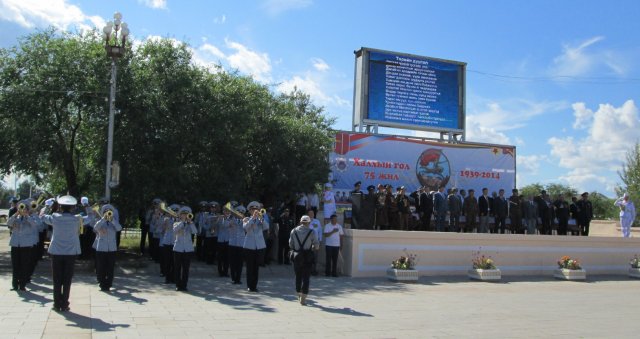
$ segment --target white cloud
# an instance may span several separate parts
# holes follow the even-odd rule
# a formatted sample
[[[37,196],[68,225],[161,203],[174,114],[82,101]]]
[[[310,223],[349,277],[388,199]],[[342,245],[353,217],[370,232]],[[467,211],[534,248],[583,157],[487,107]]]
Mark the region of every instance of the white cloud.
[[[95,27],[101,28],[106,24],[105,20],[99,16],[93,16],[85,14],[78,6],[70,4],[65,0],[50,0],[46,1],[30,0],[2,0],[0,3],[0,19],[16,23],[26,28],[43,27],[51,25],[62,30],[68,30],[71,28],[76,28],[82,31],[91,29]]]
[[[350,107],[351,103],[337,95],[328,95],[321,87],[320,83],[309,74],[303,77],[297,75],[290,79],[282,82],[277,88],[277,90],[283,93],[287,93],[292,91],[296,88],[304,93],[309,94],[314,101],[318,104],[325,106]]]
[[[512,142],[504,132],[520,128],[525,127],[528,121],[537,116],[548,113],[560,110],[568,106],[565,102],[534,102],[522,99],[510,99],[499,102],[488,100],[484,100],[473,106],[481,108],[469,110],[466,120],[466,139],[470,141],[504,144],[511,144]]]
[[[313,66],[317,71],[324,72],[328,71],[330,68],[330,67],[323,59],[317,58],[313,58],[311,61],[313,65]]]
[[[530,175],[534,175],[538,174],[541,164],[548,161],[548,156],[544,155],[524,155],[518,154],[516,161],[518,173],[525,173]]]
[[[217,24],[222,24],[226,23],[227,17],[226,19],[226,15],[221,15],[223,16],[214,18],[214,23]]]
[[[573,105],[575,120],[574,125],[581,126],[586,125],[588,129],[588,135],[580,140],[573,137],[552,137],[547,142],[551,147],[551,155],[558,159],[559,166],[569,169],[569,173],[561,178],[578,187],[582,187],[586,184],[595,181],[610,187],[616,184],[607,178],[616,173],[621,167],[628,149],[634,145],[640,137],[638,131],[640,127],[640,120],[638,109],[633,100],[629,100],[619,107],[615,107],[609,104],[600,104],[598,110],[592,113],[590,119],[584,119],[588,114],[583,112],[588,109],[584,104],[578,103]]]
[[[207,43],[206,43],[201,46],[198,49],[214,56],[220,59],[224,59],[225,58],[225,54],[219,49],[215,46],[211,44]]]
[[[289,10],[300,9],[308,7],[313,4],[313,0],[267,0],[263,2],[262,7],[266,10],[268,14],[272,15],[276,15]]]
[[[564,44],[562,53],[558,56],[554,58],[551,73],[555,76],[582,76],[587,75],[597,69],[603,68],[618,75],[623,75],[626,71],[626,67],[623,63],[623,58],[613,51],[609,50],[593,50],[592,46],[605,39],[603,36],[595,36],[576,45]]]
[[[143,4],[144,5],[153,9],[167,9],[167,1],[165,0],[138,0],[138,2]]]
[[[592,110],[588,109],[584,103],[579,102],[571,105],[574,111],[575,120],[573,126],[574,129],[582,129],[587,128],[590,124],[592,120],[594,113]]]
[[[271,71],[272,69],[270,59],[267,53],[261,53],[254,51],[239,43],[227,40],[225,39],[226,47],[235,51],[235,53],[228,55],[226,59],[230,66],[245,74],[251,75],[256,80],[262,82],[271,82]]]

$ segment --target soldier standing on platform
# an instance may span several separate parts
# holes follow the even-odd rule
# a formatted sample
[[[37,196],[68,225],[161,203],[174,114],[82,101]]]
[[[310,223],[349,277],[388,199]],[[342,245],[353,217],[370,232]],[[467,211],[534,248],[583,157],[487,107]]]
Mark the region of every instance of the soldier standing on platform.
[[[512,189],[512,194],[509,200],[509,208],[510,228],[512,233],[516,233],[523,234],[524,232],[522,225],[522,211],[521,200],[518,193],[518,189]]]
[[[569,203],[565,200],[563,195],[559,193],[558,198],[554,203],[555,214],[557,218],[558,222],[558,232],[557,230],[558,235],[567,235],[568,224],[570,213],[570,207]]]
[[[581,200],[576,203],[578,210],[578,216],[577,221],[580,228],[581,234],[583,236],[589,236],[589,229],[590,223],[593,218],[593,207],[591,201],[588,200],[588,192],[584,192],[581,196]]]
[[[459,232],[460,229],[459,224],[460,215],[462,210],[462,204],[460,198],[457,194],[457,188],[452,188],[447,198],[448,200],[449,222],[449,232]]]
[[[624,193],[623,197],[620,198],[615,201],[614,205],[620,207],[620,214],[619,212],[622,236],[626,238],[630,237],[631,227],[635,219],[636,214],[634,205],[629,196],[628,193]]]
[[[475,192],[472,188],[468,191],[469,195],[465,199],[463,206],[464,213],[465,217],[465,226],[463,230],[465,232],[473,232],[476,227],[476,220],[478,213],[478,202],[475,197]]]

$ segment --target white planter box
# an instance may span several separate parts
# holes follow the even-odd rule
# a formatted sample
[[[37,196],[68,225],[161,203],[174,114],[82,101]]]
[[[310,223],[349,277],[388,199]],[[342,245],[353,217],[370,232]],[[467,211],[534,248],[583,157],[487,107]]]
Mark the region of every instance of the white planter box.
[[[414,282],[418,281],[419,275],[419,270],[401,270],[390,268],[386,271],[387,273],[387,278],[393,281]]]
[[[583,269],[578,270],[562,269],[558,269],[554,270],[554,276],[556,279],[569,280],[586,280],[586,271]]]
[[[498,269],[469,269],[468,274],[469,278],[477,280],[486,281],[497,281],[501,280],[501,271]]]
[[[638,278],[640,279],[640,268],[629,268],[629,269],[628,273],[629,277]]]

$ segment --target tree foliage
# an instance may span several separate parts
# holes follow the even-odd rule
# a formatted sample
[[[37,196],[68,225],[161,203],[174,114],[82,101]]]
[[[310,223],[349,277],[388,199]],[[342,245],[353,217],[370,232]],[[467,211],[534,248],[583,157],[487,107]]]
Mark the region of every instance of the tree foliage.
[[[640,143],[636,142],[633,148],[628,151],[626,155],[626,160],[618,174],[624,186],[619,186],[616,190],[619,195],[621,195],[626,192],[630,197],[636,206],[640,205]],[[636,218],[635,225],[640,223],[640,218]],[[640,207],[636,207],[637,210]]]
[[[617,188],[617,193],[621,195],[625,192],[629,194],[634,202],[640,202],[640,143],[636,142],[633,148],[628,151],[626,155],[626,160],[618,174],[623,184],[623,186]]]
[[[194,204],[200,200],[272,201],[286,197],[289,192],[311,191],[316,183],[325,181],[329,170],[326,160],[331,147],[333,120],[326,117],[322,109],[312,104],[308,95],[298,91],[286,94],[274,94],[267,86],[219,67],[213,71],[195,66],[188,46],[169,39],[145,40],[118,62],[114,148],[114,157],[121,165],[120,185],[112,191],[113,200],[124,214],[132,215],[154,198],[160,197],[172,202]],[[0,51],[0,125],[11,132],[0,136],[0,146],[9,151],[2,153],[2,172],[19,171],[33,176],[39,184],[45,183],[49,191],[58,193],[68,190],[75,195],[86,195],[94,199],[102,195],[105,168],[110,60],[106,56],[100,39],[95,34],[77,35],[48,30],[25,37],[16,48]]]
[[[535,196],[540,195],[542,190],[544,190],[554,199],[559,195],[563,195],[566,197],[577,196],[577,190],[570,186],[558,183],[550,183],[543,186],[543,185],[539,183],[535,183],[523,187],[519,189],[519,193],[525,196]]]

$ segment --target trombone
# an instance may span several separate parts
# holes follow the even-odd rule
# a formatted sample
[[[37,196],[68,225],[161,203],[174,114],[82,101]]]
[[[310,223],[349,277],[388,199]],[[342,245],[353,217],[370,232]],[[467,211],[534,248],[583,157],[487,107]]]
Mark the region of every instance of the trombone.
[[[228,203],[224,205],[224,208],[228,210],[233,214],[239,218],[242,219],[245,217],[242,213],[234,209],[230,202],[228,202]]]
[[[166,213],[175,218],[178,218],[178,215],[172,210],[167,207],[165,202],[164,201],[160,203],[159,208],[162,212]]]

